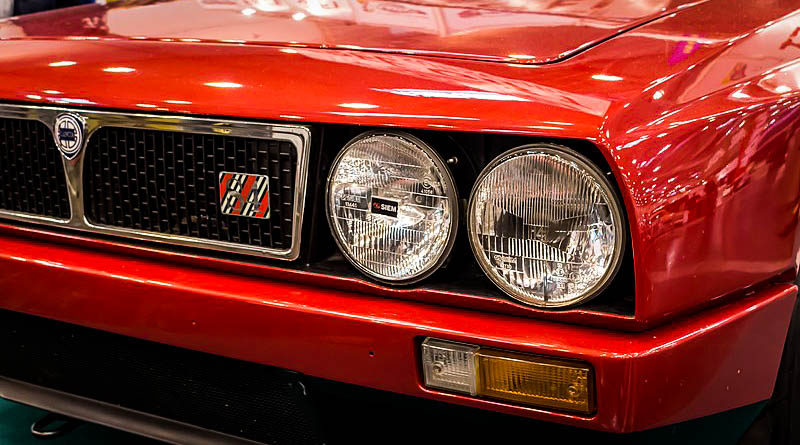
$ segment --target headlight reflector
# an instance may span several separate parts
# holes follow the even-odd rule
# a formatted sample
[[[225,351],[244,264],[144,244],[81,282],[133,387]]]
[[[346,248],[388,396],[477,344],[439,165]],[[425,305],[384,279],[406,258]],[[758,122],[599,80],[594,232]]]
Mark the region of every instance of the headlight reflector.
[[[621,259],[625,235],[621,208],[610,185],[599,170],[589,162],[559,146],[548,144],[536,144],[517,148],[502,155],[489,164],[479,176],[471,196],[469,207],[469,230],[470,242],[479,263],[488,276],[507,294],[525,303],[541,307],[562,307],[585,301],[597,294],[616,272]]]
[[[421,279],[433,272],[444,260],[452,247],[458,220],[456,189],[450,173],[437,153],[417,138],[401,133],[375,132],[361,135],[346,145],[333,163],[328,181],[327,212],[331,229],[340,248],[352,264],[363,272],[381,281],[407,283]]]

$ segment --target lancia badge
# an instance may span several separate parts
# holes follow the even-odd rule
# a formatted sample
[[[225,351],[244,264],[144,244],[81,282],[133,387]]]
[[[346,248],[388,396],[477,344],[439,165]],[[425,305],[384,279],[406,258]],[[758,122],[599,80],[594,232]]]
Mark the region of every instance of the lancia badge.
[[[83,119],[79,116],[69,113],[62,113],[57,116],[54,127],[54,136],[56,145],[66,159],[73,159],[80,151],[83,145],[85,127]]]
[[[264,175],[247,174],[239,173],[221,172],[219,176],[220,187],[219,191],[221,212],[226,215],[241,216],[264,219],[268,219],[270,214],[269,209],[269,177]]]

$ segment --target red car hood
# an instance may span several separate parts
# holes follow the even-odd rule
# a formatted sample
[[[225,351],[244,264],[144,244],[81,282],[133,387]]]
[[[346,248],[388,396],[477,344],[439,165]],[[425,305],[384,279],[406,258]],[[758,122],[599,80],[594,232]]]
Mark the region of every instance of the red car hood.
[[[0,22],[0,39],[37,38],[87,38],[106,37],[130,39],[173,39],[177,41],[221,41],[268,45],[358,49],[409,54],[421,54],[491,61],[516,61],[526,63],[543,63],[559,60],[641,24],[706,0],[462,0],[417,0],[409,2],[357,0],[213,0],[135,1],[121,0],[109,6],[94,5],[25,16]]]

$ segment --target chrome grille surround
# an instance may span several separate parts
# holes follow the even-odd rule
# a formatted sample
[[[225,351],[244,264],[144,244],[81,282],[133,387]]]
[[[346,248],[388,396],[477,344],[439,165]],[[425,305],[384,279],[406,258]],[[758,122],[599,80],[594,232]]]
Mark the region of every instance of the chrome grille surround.
[[[310,129],[306,126],[201,118],[173,115],[152,115],[135,113],[96,111],[43,106],[0,104],[0,117],[41,121],[56,135],[55,122],[58,116],[66,112],[84,119],[86,131],[80,151],[72,158],[63,157],[71,214],[69,220],[4,210],[0,209],[0,219],[34,223],[63,227],[99,234],[119,236],[143,241],[147,241],[286,260],[296,260],[299,256],[309,159]],[[291,246],[281,249],[253,246],[238,243],[201,239],[189,236],[169,235],[155,232],[95,224],[88,220],[84,211],[83,180],[85,148],[95,131],[103,127],[116,127],[136,129],[162,130],[196,134],[219,135],[291,142],[297,152],[297,161],[294,185],[295,190],[292,220],[292,237]]]

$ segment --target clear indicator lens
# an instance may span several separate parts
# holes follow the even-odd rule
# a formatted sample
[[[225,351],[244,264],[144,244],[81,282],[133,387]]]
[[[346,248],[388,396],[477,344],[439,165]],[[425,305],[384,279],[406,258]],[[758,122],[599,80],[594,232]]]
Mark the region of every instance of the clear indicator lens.
[[[592,296],[614,274],[622,249],[621,214],[610,188],[597,170],[581,158],[553,148],[531,146],[516,150],[492,163],[479,178],[470,201],[470,240],[479,262],[486,273],[500,288],[513,297],[526,303],[543,307],[556,307],[574,304]]]
[[[366,273],[381,280],[393,282],[406,282],[421,278],[434,270],[450,249],[457,221],[455,186],[443,163],[435,152],[421,142],[409,136],[392,134],[373,134],[359,138],[345,147],[333,165],[329,180],[327,201],[329,220],[335,237],[342,251],[354,265]]]
[[[472,395],[476,395],[476,358],[477,346],[428,338],[422,343],[422,360],[425,385],[429,387],[455,391]]]

